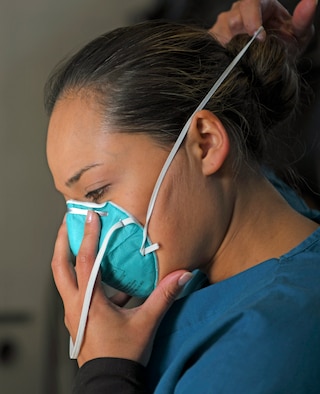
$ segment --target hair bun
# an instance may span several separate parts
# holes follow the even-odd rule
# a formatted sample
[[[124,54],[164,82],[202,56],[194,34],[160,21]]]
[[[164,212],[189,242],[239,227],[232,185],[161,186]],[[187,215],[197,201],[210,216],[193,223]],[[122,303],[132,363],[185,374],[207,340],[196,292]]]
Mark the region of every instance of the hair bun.
[[[269,129],[288,119],[292,115],[296,112],[299,103],[300,91],[300,79],[293,59],[288,55],[288,51],[284,43],[280,39],[269,32],[263,42],[256,40],[251,46],[241,60],[240,65],[246,76],[251,87],[253,98],[257,101],[260,112],[260,118],[264,129]],[[244,45],[248,38],[245,34],[233,38],[227,46],[230,56],[234,57]]]

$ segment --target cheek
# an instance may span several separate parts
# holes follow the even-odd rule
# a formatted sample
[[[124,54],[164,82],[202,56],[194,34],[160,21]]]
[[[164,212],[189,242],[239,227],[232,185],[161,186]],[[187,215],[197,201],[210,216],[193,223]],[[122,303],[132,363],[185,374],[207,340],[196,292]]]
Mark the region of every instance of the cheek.
[[[194,258],[194,250],[196,239],[192,233],[193,227],[190,221],[181,220],[181,217],[177,217],[172,220],[166,221],[157,228],[154,232],[154,236],[150,232],[150,236],[153,242],[158,242],[160,246],[159,250],[157,250],[157,254],[159,266],[159,279],[161,279],[171,272],[180,269],[186,269],[191,271],[197,268],[197,262]]]
[[[145,171],[146,167],[144,163],[143,172],[140,168],[137,172],[130,171],[124,180],[125,187],[117,190],[117,200],[113,201],[125,209],[130,213],[143,225],[145,224],[147,212],[152,193],[159,174],[161,170],[163,158],[154,166],[152,171]],[[158,204],[158,197],[156,201],[156,207]],[[143,177],[140,173],[144,173]],[[160,194],[162,187],[161,185]]]
[[[115,202],[129,213],[134,216],[143,227],[146,220],[146,215],[150,198],[144,194],[130,193],[126,193],[125,197],[115,201]]]
[[[196,226],[188,212],[190,208],[191,202],[189,196],[185,195],[183,185],[178,182],[168,182],[164,183],[157,200],[155,206],[150,222],[148,232],[152,242],[158,242],[160,247],[157,253],[159,264],[159,277],[160,279],[169,273],[177,269],[185,268],[190,269],[192,264],[193,246],[195,241],[193,232]]]

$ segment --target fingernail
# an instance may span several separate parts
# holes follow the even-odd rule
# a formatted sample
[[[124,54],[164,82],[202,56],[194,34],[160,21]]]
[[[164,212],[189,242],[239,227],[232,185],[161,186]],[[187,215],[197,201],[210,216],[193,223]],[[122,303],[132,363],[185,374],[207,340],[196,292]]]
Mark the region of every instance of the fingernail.
[[[191,272],[187,272],[185,273],[179,278],[178,283],[180,287],[183,287],[185,285],[192,279],[193,275]]]
[[[262,32],[258,34],[257,39],[260,41],[264,41],[266,36],[266,33],[264,29]]]
[[[92,210],[88,210],[86,218],[86,222],[89,223],[91,223],[93,215],[93,211]]]

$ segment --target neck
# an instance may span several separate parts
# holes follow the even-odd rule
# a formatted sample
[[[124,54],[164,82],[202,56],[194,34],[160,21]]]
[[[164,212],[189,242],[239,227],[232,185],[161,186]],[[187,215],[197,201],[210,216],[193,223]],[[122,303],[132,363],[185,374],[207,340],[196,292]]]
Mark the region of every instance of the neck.
[[[275,189],[264,177],[255,174],[251,177],[237,182],[237,196],[234,203],[234,209],[228,229],[223,241],[211,262],[207,275],[211,283],[226,279],[271,258],[278,258],[289,251],[300,243],[312,233],[318,226],[317,224],[299,214],[293,210]]]

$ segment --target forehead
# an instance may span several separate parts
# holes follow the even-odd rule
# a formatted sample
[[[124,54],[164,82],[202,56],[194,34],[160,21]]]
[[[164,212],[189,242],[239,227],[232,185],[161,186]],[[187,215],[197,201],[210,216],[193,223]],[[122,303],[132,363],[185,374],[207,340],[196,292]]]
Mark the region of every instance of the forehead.
[[[55,106],[49,122],[47,140],[47,156],[49,167],[56,183],[60,183],[67,179],[80,169],[99,160],[99,154],[105,153],[105,143],[108,133],[103,125],[103,118],[99,106],[91,97],[76,96],[65,97],[59,100]]]
[[[75,143],[76,141],[91,140],[90,135],[102,130],[102,117],[99,112],[97,105],[94,100],[80,96],[68,96],[57,101],[51,116],[48,129],[47,146],[48,159],[56,153],[55,149],[58,145],[62,149],[63,147],[67,147],[70,142]]]
[[[92,166],[101,165],[110,170],[124,171],[128,166],[133,168],[141,162],[146,162],[155,159],[163,149],[158,146],[150,136],[144,134],[115,132],[113,127],[105,124],[99,105],[92,99],[75,96],[61,99],[56,105],[52,114],[49,124],[47,142],[47,159],[57,190],[65,190],[67,181],[82,169]]]

